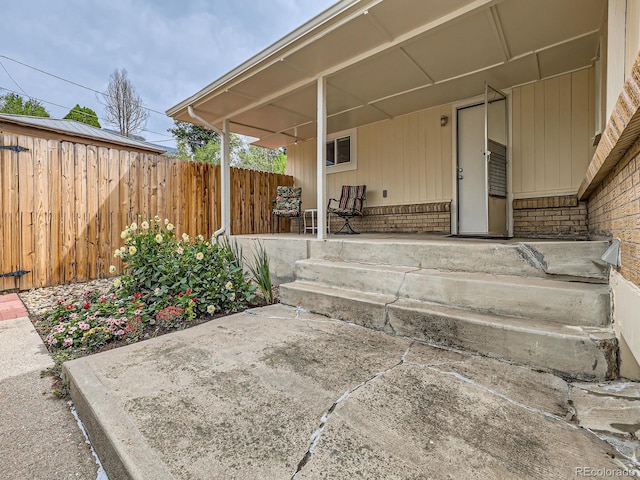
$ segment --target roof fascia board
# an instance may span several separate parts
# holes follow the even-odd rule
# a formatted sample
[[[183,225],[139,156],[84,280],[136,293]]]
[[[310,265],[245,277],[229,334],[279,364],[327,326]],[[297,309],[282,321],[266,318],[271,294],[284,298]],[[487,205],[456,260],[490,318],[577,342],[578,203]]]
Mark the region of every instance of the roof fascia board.
[[[484,8],[488,8],[493,5],[500,3],[503,0],[476,0],[448,14],[399,36],[394,41],[386,42],[341,63],[333,66],[323,71],[312,77],[308,77],[263,98],[249,104],[226,115],[226,118],[231,118],[269,103],[280,97],[304,87],[315,83],[318,78],[329,76],[336,73],[341,70],[366,59],[372,56],[390,49],[402,44],[421,34],[441,26],[453,20],[473,13]],[[216,125],[225,118],[220,117],[211,122]],[[167,115],[171,115],[170,111]]]
[[[271,57],[289,47],[302,37],[308,35],[322,26],[341,15],[345,11],[357,4],[363,2],[363,0],[342,0],[320,14],[296,29],[284,37],[252,57],[195,94],[166,111],[167,115],[172,116],[191,105],[196,106],[198,101],[204,97],[208,96],[225,84],[225,89],[233,87],[228,84],[233,80],[237,79],[267,60]],[[326,34],[326,29],[319,32],[320,36]],[[262,67],[267,68],[272,62]],[[375,0],[376,4],[383,0]],[[300,47],[304,46],[306,42],[300,45]],[[339,24],[345,23],[344,21]]]

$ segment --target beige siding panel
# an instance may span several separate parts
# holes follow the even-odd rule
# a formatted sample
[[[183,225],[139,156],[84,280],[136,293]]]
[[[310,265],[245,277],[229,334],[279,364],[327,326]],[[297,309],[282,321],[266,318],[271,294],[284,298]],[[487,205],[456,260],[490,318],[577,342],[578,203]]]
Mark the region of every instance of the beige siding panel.
[[[452,130],[452,123],[450,119],[446,127],[440,127],[440,115],[451,116],[451,106],[443,106],[438,117],[435,122],[440,129],[440,138],[441,144],[439,157],[442,163],[442,179],[443,183],[442,190],[442,194],[433,200],[452,200],[453,190],[453,163],[452,140],[453,131]]]
[[[627,2],[626,23],[626,37],[625,60],[625,77],[629,75],[637,56],[640,51],[640,2],[636,0]]]
[[[417,154],[418,158],[426,158],[428,148],[427,135],[427,126],[430,120],[424,111],[419,113],[418,116],[417,138],[418,148]],[[414,174],[419,181],[418,198],[426,198],[427,187],[426,189],[427,169],[426,162],[418,162],[417,168]]]
[[[521,116],[522,135],[521,139],[522,151],[522,156],[519,160],[522,167],[522,192],[531,192],[535,191],[535,175],[536,171],[535,156],[535,94],[534,85],[522,87],[521,111],[522,117]]]
[[[572,76],[572,89],[571,93],[572,103],[572,156],[571,160],[572,178],[571,186],[576,186],[576,191],[579,186],[584,176],[591,157],[590,152],[589,140],[592,132],[589,128],[589,102],[587,101],[589,94],[589,76],[587,71],[576,72]]]
[[[592,97],[594,92],[593,69],[587,69],[520,87],[514,88],[512,99],[512,142],[513,190],[515,197],[538,196],[569,193],[577,191],[593,151],[591,146],[594,124],[594,101]]]
[[[438,116],[438,110],[431,109],[425,113],[426,121],[425,125],[426,147],[426,155],[421,163],[424,163],[426,167],[426,190],[425,201],[435,198],[438,184],[441,184],[441,179],[437,178],[437,172],[441,163],[439,158],[440,150],[440,135],[439,126],[438,130],[431,128],[434,115]]]
[[[573,134],[572,123],[572,83],[573,77],[569,76],[563,76],[558,79],[559,83],[559,93],[558,106],[559,116],[558,121],[559,127],[558,150],[558,185],[572,185],[572,138]]]
[[[534,85],[534,103],[533,107],[534,111],[534,137],[533,141],[534,151],[534,179],[535,190],[540,191],[544,191],[546,186],[545,183],[546,179],[545,170],[545,125],[545,103],[544,98],[545,90],[545,86],[542,82]]]
[[[559,101],[560,97],[559,86],[559,78],[554,78],[547,81],[544,86],[544,172],[544,188],[555,190],[559,188],[559,142],[561,125],[559,123]]]
[[[522,192],[522,142],[522,128],[521,124],[522,118],[521,100],[522,94],[522,89],[514,89],[512,96],[512,110],[511,114],[512,122],[511,128],[512,134],[512,159],[511,163],[512,175],[512,191]]]
[[[327,184],[329,196],[339,195],[341,184],[367,184],[367,206],[373,206],[415,203],[450,200],[452,191],[451,126],[441,127],[440,122],[441,115],[450,116],[451,108],[449,104],[394,119],[358,128],[358,170],[328,175]],[[382,190],[387,190],[388,194],[387,198],[382,197]],[[315,171],[311,181],[315,183]]]

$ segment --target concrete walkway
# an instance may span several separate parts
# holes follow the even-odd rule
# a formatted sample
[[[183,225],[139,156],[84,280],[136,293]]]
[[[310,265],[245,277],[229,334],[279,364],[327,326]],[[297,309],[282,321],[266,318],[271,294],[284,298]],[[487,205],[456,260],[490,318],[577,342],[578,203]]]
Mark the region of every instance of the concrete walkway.
[[[448,478],[505,479],[562,479],[586,476],[620,476],[634,464],[589,430],[578,426],[582,416],[605,430],[613,425],[622,432],[640,429],[640,389],[631,384],[570,385],[556,376],[466,353],[440,349],[279,305],[275,305],[225,317],[193,328],[66,363],[74,402],[111,479],[131,478],[138,479],[444,479]],[[612,394],[618,395],[615,421],[608,420],[606,404]],[[620,446],[633,456],[635,443]]]
[[[53,396],[51,377],[41,377],[41,371],[53,366],[53,362],[27,315],[27,311],[16,294],[0,295],[0,410],[0,477],[13,480],[51,480],[70,479],[95,480],[98,468],[83,435],[71,413],[68,403]]]

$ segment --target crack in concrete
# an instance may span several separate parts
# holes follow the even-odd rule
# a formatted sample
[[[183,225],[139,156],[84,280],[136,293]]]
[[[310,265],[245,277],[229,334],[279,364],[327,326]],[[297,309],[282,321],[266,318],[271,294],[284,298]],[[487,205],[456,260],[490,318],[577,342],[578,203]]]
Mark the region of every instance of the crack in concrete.
[[[422,269],[421,267],[417,267],[409,271],[403,273],[402,280],[395,293],[395,297],[393,301],[385,303],[384,308],[383,329],[389,329],[393,335],[396,335],[396,332],[390,322],[389,313],[389,306],[397,302],[400,298],[400,293],[405,283],[408,274]]]
[[[554,414],[522,403],[486,386],[476,382],[475,381],[456,372],[450,371],[446,371],[439,369],[434,366],[429,366],[426,368],[445,375],[452,376],[457,379],[473,386],[490,394],[498,397],[512,404],[513,405],[531,412],[542,415],[547,418],[551,418],[566,424],[574,429],[579,429],[579,427],[572,423],[566,421],[566,419]]]
[[[531,246],[524,243],[520,243],[516,246],[516,250],[521,256],[524,259],[533,267],[540,270],[546,274],[548,274],[547,270],[548,266],[544,259],[544,255]]]
[[[298,474],[310,460],[320,440],[325,427],[330,417],[334,412],[340,403],[344,402],[351,394],[378,378],[396,368],[404,364],[413,346],[416,342],[412,341],[401,357],[400,361],[385,370],[376,373],[359,384],[348,390],[339,397],[321,417],[319,426],[310,438],[311,443],[298,465],[296,470],[290,480],[294,480]]]
[[[558,421],[568,426],[573,429],[584,429],[600,440],[607,442],[617,453],[621,457],[636,467],[640,467],[640,463],[637,459],[626,454],[619,446],[612,442],[610,436],[602,434],[585,427],[575,424],[572,420],[577,417],[578,413],[574,405],[572,390],[575,387],[568,382],[568,390],[567,394],[569,407],[569,411],[567,417],[563,418],[551,413],[535,408],[512,399],[503,394],[476,382],[456,372],[440,370],[434,366],[427,366],[428,369],[435,371],[439,373],[451,376],[500,398],[518,407],[526,410]],[[624,468],[630,467],[618,461]],[[640,474],[639,470],[633,469],[634,473]]]

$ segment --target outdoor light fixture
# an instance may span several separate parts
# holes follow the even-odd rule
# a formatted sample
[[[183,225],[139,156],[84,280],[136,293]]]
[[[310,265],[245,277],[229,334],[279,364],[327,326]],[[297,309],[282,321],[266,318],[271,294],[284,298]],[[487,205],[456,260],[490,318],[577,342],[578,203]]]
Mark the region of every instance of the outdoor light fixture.
[[[440,122],[441,126],[446,126],[448,124],[448,120],[449,120],[448,116],[444,115],[442,115],[440,119]]]

